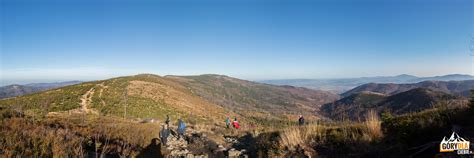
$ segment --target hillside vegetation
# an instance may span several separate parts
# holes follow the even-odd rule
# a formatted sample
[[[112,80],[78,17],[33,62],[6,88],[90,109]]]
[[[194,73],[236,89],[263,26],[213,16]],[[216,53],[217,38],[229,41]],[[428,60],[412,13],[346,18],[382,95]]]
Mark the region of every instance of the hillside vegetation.
[[[76,108],[80,108],[80,98],[90,89],[95,86],[95,83],[86,83],[64,87],[59,89],[55,89],[39,93],[37,93],[21,96],[15,98],[11,98],[0,100],[0,107],[5,107],[17,109],[22,110],[28,115],[39,117],[44,117],[49,112],[55,112],[71,110]]]
[[[305,114],[311,116],[318,117],[320,106],[326,103],[334,101],[339,98],[339,96],[329,92],[319,91],[296,87],[288,86],[275,86],[264,84],[260,84],[220,75],[201,75],[199,76],[167,76],[166,78],[175,80],[188,88],[192,93],[208,100],[218,105],[234,111],[246,117],[253,117],[260,116],[268,120],[282,119],[277,117],[280,116],[295,119],[298,114]],[[259,119],[263,118],[255,118]]]
[[[0,106],[23,110],[29,115],[40,119],[47,116],[76,113],[89,110],[103,116],[110,116],[138,120],[149,118],[162,119],[169,115],[174,118],[182,118],[189,122],[210,125],[219,124],[221,125],[226,116],[239,118],[244,123],[257,127],[281,125],[285,125],[291,122],[300,114],[308,115],[308,121],[319,119],[319,109],[322,104],[336,100],[339,96],[332,93],[288,86],[275,86],[260,84],[219,75],[181,76],[170,76],[164,77],[148,74],[143,75],[129,76],[79,84],[28,95],[1,100]]]

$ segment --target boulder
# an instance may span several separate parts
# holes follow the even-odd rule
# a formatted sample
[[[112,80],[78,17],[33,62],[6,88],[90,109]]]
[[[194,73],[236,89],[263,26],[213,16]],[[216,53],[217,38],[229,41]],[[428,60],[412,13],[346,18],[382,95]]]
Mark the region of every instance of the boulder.
[[[139,123],[153,123],[158,122],[158,119],[152,118],[146,118],[144,119],[139,121]]]
[[[218,147],[217,151],[226,151],[227,150],[223,145],[219,144]]]
[[[231,157],[239,157],[241,155],[241,151],[237,150],[233,148],[228,151],[228,156]]]
[[[186,155],[186,158],[195,158],[195,156],[193,154],[189,153]]]
[[[194,155],[194,158],[208,158],[208,155],[207,154],[204,154],[200,155]]]
[[[237,140],[237,139],[229,137],[225,137],[225,142],[229,143],[233,143],[236,144],[240,142]]]
[[[190,152],[186,149],[182,150],[172,150],[170,154],[170,156],[177,157],[183,157],[188,156],[186,155]]]

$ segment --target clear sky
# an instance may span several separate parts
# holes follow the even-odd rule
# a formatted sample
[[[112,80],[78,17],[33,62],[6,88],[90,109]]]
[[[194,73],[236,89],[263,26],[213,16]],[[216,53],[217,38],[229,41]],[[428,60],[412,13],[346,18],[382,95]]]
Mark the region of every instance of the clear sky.
[[[292,0],[189,0],[150,1],[136,0],[87,0],[83,1],[71,0],[1,0],[1,84],[42,81],[83,80],[105,79],[109,77],[142,73],[189,75],[203,74],[207,73],[222,74],[249,80],[301,78],[333,78],[408,74],[422,76],[442,75],[451,73],[472,74],[473,62],[470,56],[470,40],[473,36],[473,0],[358,0],[350,1],[340,0],[312,1]]]

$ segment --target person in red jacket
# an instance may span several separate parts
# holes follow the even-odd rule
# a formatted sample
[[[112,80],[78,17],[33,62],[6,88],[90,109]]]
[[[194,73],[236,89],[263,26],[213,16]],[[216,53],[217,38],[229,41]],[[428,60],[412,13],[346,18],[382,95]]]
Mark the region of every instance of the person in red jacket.
[[[238,122],[236,117],[235,116],[233,123],[232,123],[234,127],[234,128],[239,129],[240,127],[240,126]]]

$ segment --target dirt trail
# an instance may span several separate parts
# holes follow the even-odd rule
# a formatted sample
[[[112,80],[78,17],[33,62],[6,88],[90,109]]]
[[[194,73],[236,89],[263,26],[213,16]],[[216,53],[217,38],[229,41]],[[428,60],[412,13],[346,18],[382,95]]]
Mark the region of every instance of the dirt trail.
[[[95,91],[94,92],[94,87],[92,88],[84,94],[81,98],[81,104],[80,102],[81,107],[81,111],[87,113],[97,113],[97,112],[93,110],[88,108],[88,107],[92,101],[92,97]]]
[[[84,93],[80,99],[81,100],[80,105],[82,107],[66,111],[58,112],[50,112],[45,116],[56,116],[65,115],[90,113],[98,115],[99,113],[97,110],[88,108],[92,101],[92,97],[93,97],[95,91],[95,87],[90,88],[85,94]]]

